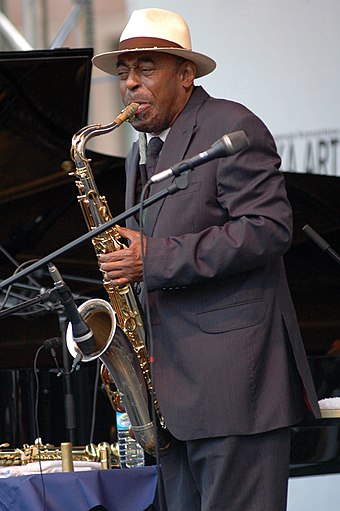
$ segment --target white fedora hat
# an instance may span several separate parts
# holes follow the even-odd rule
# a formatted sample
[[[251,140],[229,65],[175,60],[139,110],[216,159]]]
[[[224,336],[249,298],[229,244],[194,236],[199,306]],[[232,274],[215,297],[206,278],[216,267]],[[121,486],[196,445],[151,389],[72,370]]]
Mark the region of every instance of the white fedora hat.
[[[93,57],[93,64],[104,72],[114,75],[118,73],[116,69],[118,58],[121,54],[129,52],[137,52],[154,51],[176,55],[194,62],[197,68],[196,77],[205,76],[214,70],[216,66],[216,62],[206,55],[192,51],[191,41],[189,28],[183,18],[173,12],[167,10],[155,8],[147,8],[133,11],[129,20],[121,35],[118,50],[102,53]]]

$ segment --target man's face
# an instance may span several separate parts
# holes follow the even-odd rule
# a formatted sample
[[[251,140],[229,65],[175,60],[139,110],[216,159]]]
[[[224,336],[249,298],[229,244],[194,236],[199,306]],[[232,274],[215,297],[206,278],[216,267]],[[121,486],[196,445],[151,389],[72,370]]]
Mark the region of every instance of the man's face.
[[[184,107],[190,95],[195,71],[194,67],[191,62],[179,60],[173,55],[147,51],[139,53],[123,54],[117,64],[117,73],[120,80],[120,89],[123,100],[125,106],[132,102],[136,102],[140,104],[135,117],[131,124],[136,130],[156,134],[171,126],[178,115]]]

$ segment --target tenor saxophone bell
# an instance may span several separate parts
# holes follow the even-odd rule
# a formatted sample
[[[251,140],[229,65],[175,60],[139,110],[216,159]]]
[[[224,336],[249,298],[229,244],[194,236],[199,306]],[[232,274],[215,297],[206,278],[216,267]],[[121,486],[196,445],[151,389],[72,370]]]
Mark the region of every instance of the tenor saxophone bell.
[[[155,455],[155,441],[153,423],[150,417],[145,382],[131,343],[126,335],[116,322],[116,315],[111,305],[103,299],[90,299],[79,306],[78,311],[93,332],[96,346],[90,355],[81,353],[81,343],[75,344],[72,333],[72,326],[69,322],[66,334],[66,341],[69,352],[74,358],[79,352],[82,356],[82,362],[90,362],[99,358],[103,363],[112,377],[119,392],[120,399],[129,417],[137,442],[151,455]]]

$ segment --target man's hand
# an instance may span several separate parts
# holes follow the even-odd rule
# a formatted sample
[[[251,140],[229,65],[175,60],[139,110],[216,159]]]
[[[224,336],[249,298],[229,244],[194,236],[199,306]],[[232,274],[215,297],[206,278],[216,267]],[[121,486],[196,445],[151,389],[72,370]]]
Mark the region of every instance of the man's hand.
[[[141,252],[141,237],[139,232],[122,227],[116,226],[121,237],[130,240],[130,244],[128,248],[105,254],[100,255],[99,258],[100,267],[112,285],[125,285],[130,283],[143,281],[142,255]],[[146,250],[146,237],[143,235],[143,240],[144,254]]]

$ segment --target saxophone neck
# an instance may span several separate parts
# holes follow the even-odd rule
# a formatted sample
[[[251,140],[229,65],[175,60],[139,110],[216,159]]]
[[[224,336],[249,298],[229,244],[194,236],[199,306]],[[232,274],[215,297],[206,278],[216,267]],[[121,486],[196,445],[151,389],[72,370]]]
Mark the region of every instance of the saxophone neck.
[[[86,145],[89,140],[93,138],[110,132],[117,128],[126,121],[131,122],[134,117],[139,106],[139,103],[131,103],[126,107],[125,107],[115,119],[110,123],[105,125],[99,124],[93,124],[86,126],[81,129],[73,136],[72,141],[71,156],[73,160],[73,155],[76,154],[84,155]]]

